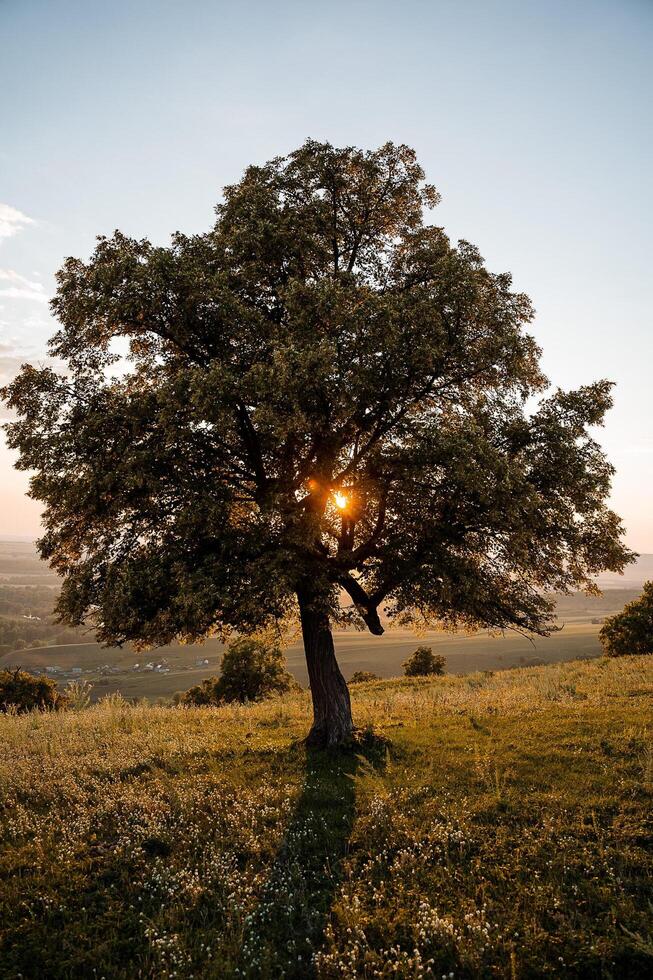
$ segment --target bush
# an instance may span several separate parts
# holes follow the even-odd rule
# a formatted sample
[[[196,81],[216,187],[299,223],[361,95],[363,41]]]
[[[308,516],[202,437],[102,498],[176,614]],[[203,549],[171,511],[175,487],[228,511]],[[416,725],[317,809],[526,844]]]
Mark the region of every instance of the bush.
[[[366,671],[355,671],[352,675],[349,682],[351,684],[358,684],[382,679],[379,676],[372,672]]]
[[[193,687],[178,696],[173,696],[173,703],[189,706],[199,706],[216,705],[222,702],[218,687],[219,683],[219,677],[212,676],[203,680],[200,684]]]
[[[645,583],[640,597],[627,604],[621,612],[607,619],[599,633],[599,638],[605,653],[610,656],[653,654],[653,580]]]
[[[269,695],[283,693],[297,686],[292,676],[286,671],[283,653],[278,646],[259,640],[243,637],[230,644],[224,654],[219,678],[213,677],[206,679],[199,685],[190,689],[183,697],[181,703],[189,705],[213,705],[225,702],[235,702],[258,701]]]
[[[41,710],[59,710],[68,706],[68,697],[57,689],[57,685],[55,681],[45,676],[35,677],[24,671],[17,669],[13,671],[5,670],[0,671],[0,712],[6,713],[13,710],[20,714],[36,709]]]
[[[443,656],[433,654],[431,647],[419,646],[414,652],[409,659],[402,664],[405,675],[410,677],[421,676],[440,675],[444,674],[447,659]]]

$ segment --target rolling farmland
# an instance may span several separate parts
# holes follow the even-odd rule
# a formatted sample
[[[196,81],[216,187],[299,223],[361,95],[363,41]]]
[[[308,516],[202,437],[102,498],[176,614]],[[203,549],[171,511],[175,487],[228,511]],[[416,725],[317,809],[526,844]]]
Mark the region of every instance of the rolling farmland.
[[[615,587],[616,576],[609,578],[602,596],[594,598],[578,594],[559,598],[558,617],[561,630],[549,637],[529,639],[514,633],[497,636],[481,633],[472,636],[441,633],[416,634],[408,630],[388,629],[382,638],[352,631],[335,633],[336,651],[346,679],[356,670],[370,670],[385,678],[402,674],[402,663],[418,644],[427,643],[446,656],[448,673],[465,674],[480,670],[498,670],[541,662],[552,663],[597,656],[600,652],[598,633],[602,618],[619,610],[638,593],[638,587],[645,577],[653,577],[653,556],[643,556],[623,576],[624,587]],[[58,667],[56,675],[63,682],[77,677],[93,684],[92,698],[96,700],[118,690],[127,698],[168,699],[176,692],[190,687],[219,670],[222,648],[218,640],[212,639],[201,645],[163,647],[139,654],[128,645],[121,649],[106,649],[94,642],[54,643],[1,652],[0,667],[20,666],[33,672]],[[18,595],[27,596],[31,591],[42,600],[46,587],[54,602],[59,579],[37,558],[32,542],[4,542],[0,543],[0,585]],[[297,639],[286,650],[289,669],[303,687],[308,680],[301,642]]]
[[[597,635],[601,625],[581,622],[565,625],[561,632],[547,638],[528,639],[516,634],[493,636],[486,634],[454,636],[442,633],[430,633],[418,636],[408,630],[390,630],[382,637],[373,637],[366,633],[341,632],[335,633],[336,651],[345,677],[349,678],[355,670],[370,670],[385,678],[402,674],[402,663],[418,644],[426,643],[447,657],[447,672],[465,674],[480,670],[496,670],[542,662],[553,663],[597,656],[600,652]],[[218,640],[209,640],[204,645],[165,647],[140,655],[127,648],[120,650],[105,649],[94,643],[53,646],[7,654],[0,660],[2,666],[18,665],[31,670],[43,670],[54,665],[60,668],[62,680],[70,679],[72,667],[83,667],[82,677],[94,684],[93,699],[118,690],[127,698],[166,698],[199,682],[202,678],[218,672],[222,648]],[[303,687],[308,681],[301,643],[297,642],[287,649],[288,668]],[[143,665],[149,662],[155,666],[167,660],[167,671],[143,670]],[[197,659],[208,659],[208,665],[195,665]],[[114,672],[100,673],[108,667]]]

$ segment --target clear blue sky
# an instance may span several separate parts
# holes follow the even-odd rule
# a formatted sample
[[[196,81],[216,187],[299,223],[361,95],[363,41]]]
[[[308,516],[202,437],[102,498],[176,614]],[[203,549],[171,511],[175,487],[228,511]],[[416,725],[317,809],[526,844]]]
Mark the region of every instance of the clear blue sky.
[[[638,550],[653,552],[653,326],[649,242],[652,220],[653,0],[426,0],[226,2],[219,0],[0,0],[0,379],[10,377],[19,361],[41,357],[53,327],[45,300],[53,290],[53,273],[67,254],[88,256],[95,235],[116,229],[164,242],[172,230],[197,231],[208,228],[222,185],[237,179],[245,166],[291,150],[309,137],[371,148],[389,139],[412,145],[443,199],[433,218],[453,236],[477,243],[493,271],[512,270],[516,286],[530,294],[539,313],[533,330],[544,349],[544,367],[553,382],[569,388],[606,375],[617,382],[616,405],[600,437],[617,468],[613,502],[627,524],[629,543]],[[38,533],[38,506],[24,499],[25,476],[11,471],[9,452],[0,446],[0,534]]]

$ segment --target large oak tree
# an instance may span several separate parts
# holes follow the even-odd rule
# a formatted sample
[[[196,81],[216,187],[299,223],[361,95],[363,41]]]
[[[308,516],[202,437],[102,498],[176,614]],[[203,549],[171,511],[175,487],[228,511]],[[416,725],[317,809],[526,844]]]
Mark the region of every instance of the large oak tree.
[[[311,744],[337,744],[351,736],[352,720],[348,690],[335,659],[331,625],[344,619],[383,634],[381,612],[391,618],[546,633],[552,627],[550,592],[591,587],[594,572],[621,569],[631,555],[620,542],[621,522],[606,506],[612,469],[590,433],[610,405],[610,384],[604,381],[573,391],[547,394],[534,341],[524,329],[533,316],[528,297],[512,291],[510,275],[489,273],[475,247],[463,241],[453,246],[441,228],[424,222],[424,211],[438,202],[411,149],[389,143],[372,153],[309,141],[294,153],[248,169],[239,183],[226,188],[213,230],[198,236],[175,235],[169,248],[124,237],[100,238],[90,262],[69,258],[59,273],[53,308],[62,326],[50,346],[67,370],[26,366],[4,393],[18,418],[8,426],[9,444],[20,451],[20,467],[34,471],[30,493],[45,504],[45,530],[39,549],[64,579],[57,612],[66,624],[92,623],[103,643],[163,644],[175,638],[198,640],[226,627],[247,634],[299,609],[314,708]],[[115,371],[120,356],[129,358],[129,370]]]

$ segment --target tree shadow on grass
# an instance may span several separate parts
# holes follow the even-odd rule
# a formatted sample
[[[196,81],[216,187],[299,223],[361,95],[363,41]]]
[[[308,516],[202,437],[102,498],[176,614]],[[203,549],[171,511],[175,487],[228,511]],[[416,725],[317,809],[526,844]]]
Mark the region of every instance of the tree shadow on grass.
[[[342,862],[347,853],[355,816],[355,777],[360,768],[369,764],[379,767],[385,756],[385,747],[372,741],[355,752],[307,750],[305,782],[257,907],[246,919],[237,976],[267,980],[284,977],[288,980],[307,980],[314,975],[313,956],[320,949],[335,894],[342,879]]]

